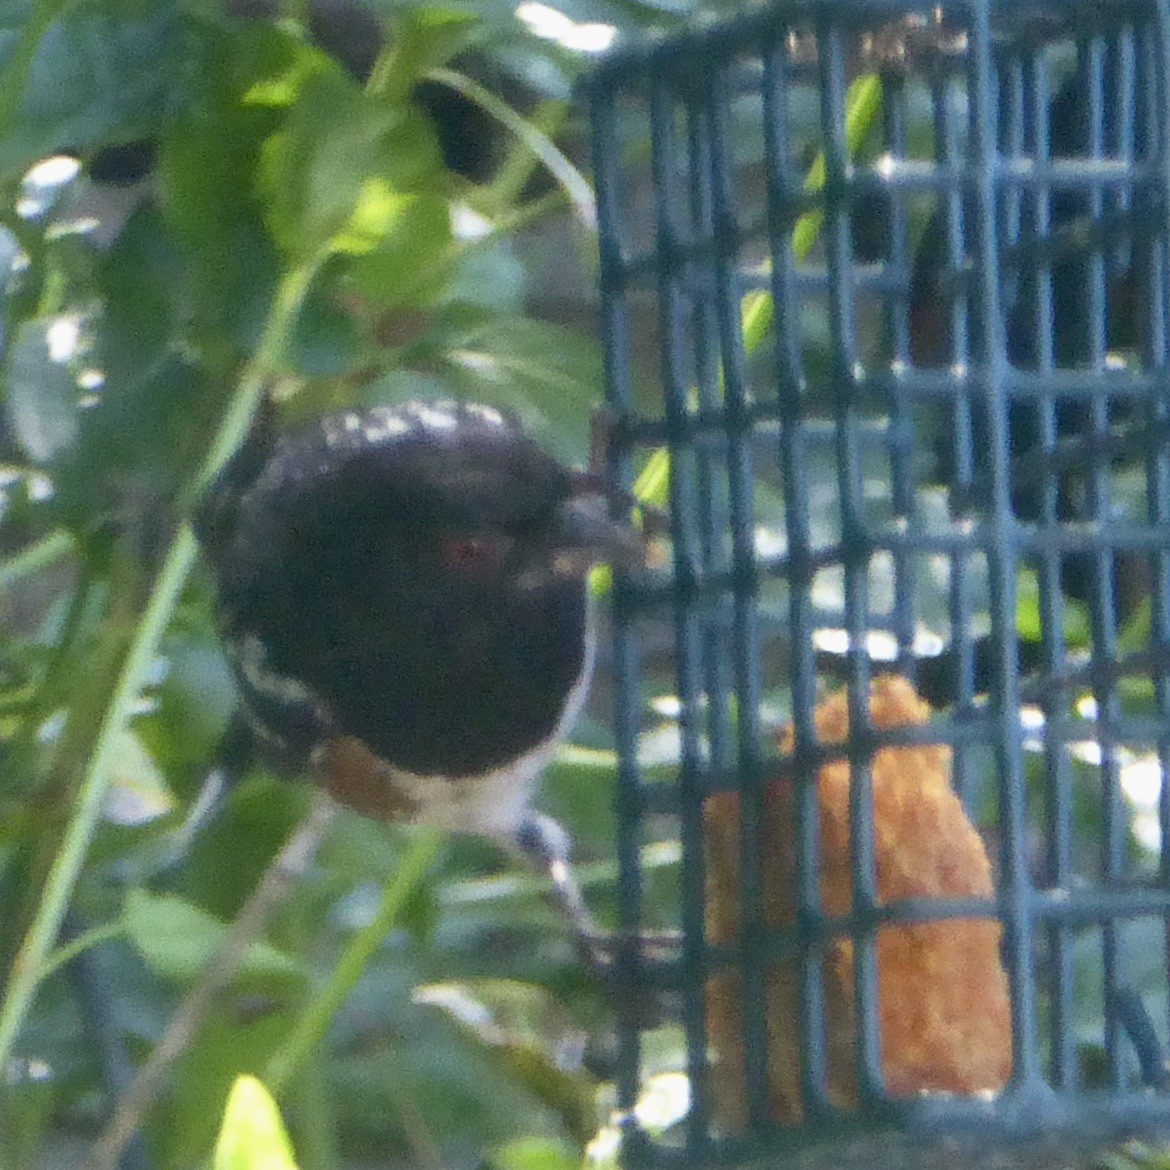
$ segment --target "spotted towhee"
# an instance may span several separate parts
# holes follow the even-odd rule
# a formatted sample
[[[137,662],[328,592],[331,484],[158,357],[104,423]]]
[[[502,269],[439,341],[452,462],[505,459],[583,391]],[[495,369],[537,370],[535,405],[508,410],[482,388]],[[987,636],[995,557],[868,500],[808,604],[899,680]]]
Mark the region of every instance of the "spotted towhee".
[[[510,416],[487,406],[442,401],[342,412],[290,435],[278,435],[266,413],[210,491],[195,526],[216,575],[222,628],[248,721],[257,737],[286,768],[308,772],[340,802],[370,816],[504,838],[538,857],[560,883],[566,881],[563,835],[529,810],[536,780],[583,706],[592,668],[594,633],[586,574],[595,561],[638,558],[642,542],[628,524],[610,519],[612,493],[598,475],[570,470],[541,449]],[[584,910],[570,885],[559,889],[581,924]]]

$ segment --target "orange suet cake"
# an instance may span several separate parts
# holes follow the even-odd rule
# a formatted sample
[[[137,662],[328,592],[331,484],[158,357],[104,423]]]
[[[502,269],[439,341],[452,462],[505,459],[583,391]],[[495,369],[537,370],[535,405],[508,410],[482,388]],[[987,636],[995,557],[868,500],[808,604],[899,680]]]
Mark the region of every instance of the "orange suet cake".
[[[887,1091],[897,1096],[929,1091],[974,1094],[1001,1090],[1012,1070],[1008,982],[1000,958],[1001,927],[995,920],[969,919],[914,923],[880,928],[876,943],[881,1061]],[[993,897],[994,890],[988,854],[950,785],[950,749],[942,745],[885,746],[874,754],[871,765],[877,889],[880,904],[912,897]],[[802,1119],[798,1046],[798,961],[782,959],[765,978],[769,1100],[776,1120],[792,1124]],[[704,807],[707,866],[706,922],[712,944],[735,944],[739,931],[739,795],[720,792]],[[716,1116],[724,1127],[735,1130],[744,1124],[743,1041],[739,976],[727,971],[709,980],[707,1010]],[[819,882],[823,912],[834,917],[849,913],[851,902],[849,795],[851,769],[846,759],[823,764],[817,778],[819,818]],[[833,1103],[847,1107],[856,1102],[854,1055],[857,1038],[851,940],[841,939],[828,948],[823,965],[828,1093]],[[796,921],[796,792],[786,779],[769,785],[764,800],[762,892],[765,921],[772,928],[792,928]],[[902,677],[884,676],[872,681],[869,716],[876,730],[927,723],[931,709]],[[821,703],[814,714],[818,739],[825,744],[844,743],[849,731],[847,696],[841,691]],[[782,752],[791,752],[795,738],[790,728],[779,737]]]

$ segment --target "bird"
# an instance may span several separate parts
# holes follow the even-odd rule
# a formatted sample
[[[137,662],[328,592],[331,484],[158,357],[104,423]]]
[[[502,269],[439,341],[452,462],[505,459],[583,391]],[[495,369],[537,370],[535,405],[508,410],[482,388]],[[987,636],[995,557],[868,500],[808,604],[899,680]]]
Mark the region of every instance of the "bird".
[[[567,467],[533,440],[514,414],[480,403],[441,399],[345,410],[281,434],[269,408],[261,411],[249,435],[207,492],[193,523],[215,580],[219,624],[245,717],[262,751],[286,771],[307,773],[342,804],[373,818],[489,837],[519,848],[552,876],[556,894],[582,934],[597,932],[567,869],[568,835],[531,807],[540,775],[583,709],[595,657],[596,627],[587,574],[598,561],[633,566],[642,555],[642,541],[604,476]]]

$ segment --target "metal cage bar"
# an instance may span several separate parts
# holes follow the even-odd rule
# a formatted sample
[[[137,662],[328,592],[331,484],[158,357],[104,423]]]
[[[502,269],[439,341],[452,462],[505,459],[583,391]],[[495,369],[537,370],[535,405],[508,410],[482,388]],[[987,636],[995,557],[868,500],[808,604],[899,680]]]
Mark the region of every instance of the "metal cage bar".
[[[1170,291],[1170,21],[1166,0],[1053,0],[1042,8],[996,0],[950,0],[926,10],[898,0],[795,0],[608,57],[590,82],[601,243],[601,291],[614,477],[626,487],[658,447],[669,457],[669,538],[661,573],[615,579],[620,904],[618,1097],[632,1165],[725,1161],[894,1124],[919,1135],[956,1127],[1003,1140],[1048,1129],[1170,1124],[1163,1060],[1170,1038],[1170,804],[1163,778],[1170,755]],[[955,937],[992,919],[997,925],[1010,1031],[1010,1077],[986,1093],[915,1082],[899,1062],[892,960],[897,941]],[[901,825],[894,763],[914,759],[945,769],[940,807],[951,798],[995,885],[889,895],[891,867],[924,843]],[[671,1052],[689,1087],[689,1110],[659,1133],[635,1119],[653,1053]],[[640,847],[663,834],[681,840],[681,874],[671,897],[642,881]],[[672,696],[678,752],[668,772],[640,763],[639,743],[665,730],[653,697]],[[912,683],[916,719],[892,726],[874,705],[877,682],[892,673]],[[675,958],[642,946],[640,932],[665,919],[681,934]],[[855,102],[869,73],[880,78],[882,102],[861,134]],[[662,1001],[665,1019],[646,1015],[647,997]]]

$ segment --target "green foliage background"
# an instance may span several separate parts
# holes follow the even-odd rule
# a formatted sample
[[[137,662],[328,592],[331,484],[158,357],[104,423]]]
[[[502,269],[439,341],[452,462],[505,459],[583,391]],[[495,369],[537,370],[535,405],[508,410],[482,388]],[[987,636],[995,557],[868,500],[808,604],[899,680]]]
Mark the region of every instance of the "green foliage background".
[[[585,303],[583,329],[536,313],[519,233],[546,220],[581,288],[590,286],[594,251],[588,187],[573,161],[584,137],[572,87],[588,59],[531,34],[507,3],[373,4],[387,40],[365,85],[310,37],[308,5],[284,4],[271,20],[240,20],[209,0],[37,0],[0,6],[0,276],[5,281],[0,469],[0,973],[0,1165],[17,1169],[74,1157],[95,1134],[112,1106],[92,1019],[80,1009],[77,955],[86,955],[134,1060],[145,1057],[309,799],[305,789],[253,770],[222,792],[211,769],[235,700],[216,636],[211,591],[186,520],[212,472],[240,438],[262,393],[274,397],[287,424],[338,407],[433,393],[461,394],[514,407],[554,451],[581,458],[600,385],[600,360]],[[301,1166],[382,1163],[544,1165],[575,1161],[605,1109],[582,1053],[603,1006],[579,971],[563,926],[542,904],[539,884],[486,844],[446,841],[397,908],[395,928],[370,958],[317,1056],[290,1069],[282,1103]],[[198,1166],[209,1154],[230,1083],[242,1070],[263,1074],[335,974],[337,962],[412,848],[411,835],[344,815],[332,824],[319,856],[187,1049],[146,1128],[153,1167]],[[547,780],[549,808],[568,817],[605,902],[612,767],[605,751],[572,751]],[[493,132],[486,167],[473,181],[449,170],[432,112],[418,99],[424,82],[432,93],[457,93]],[[152,144],[148,177],[124,191],[30,166],[65,151],[86,161],[145,140]],[[614,23],[624,33],[671,25],[687,14],[674,4],[600,1],[561,6],[573,19]],[[579,738],[604,750],[604,730],[587,722]]]

